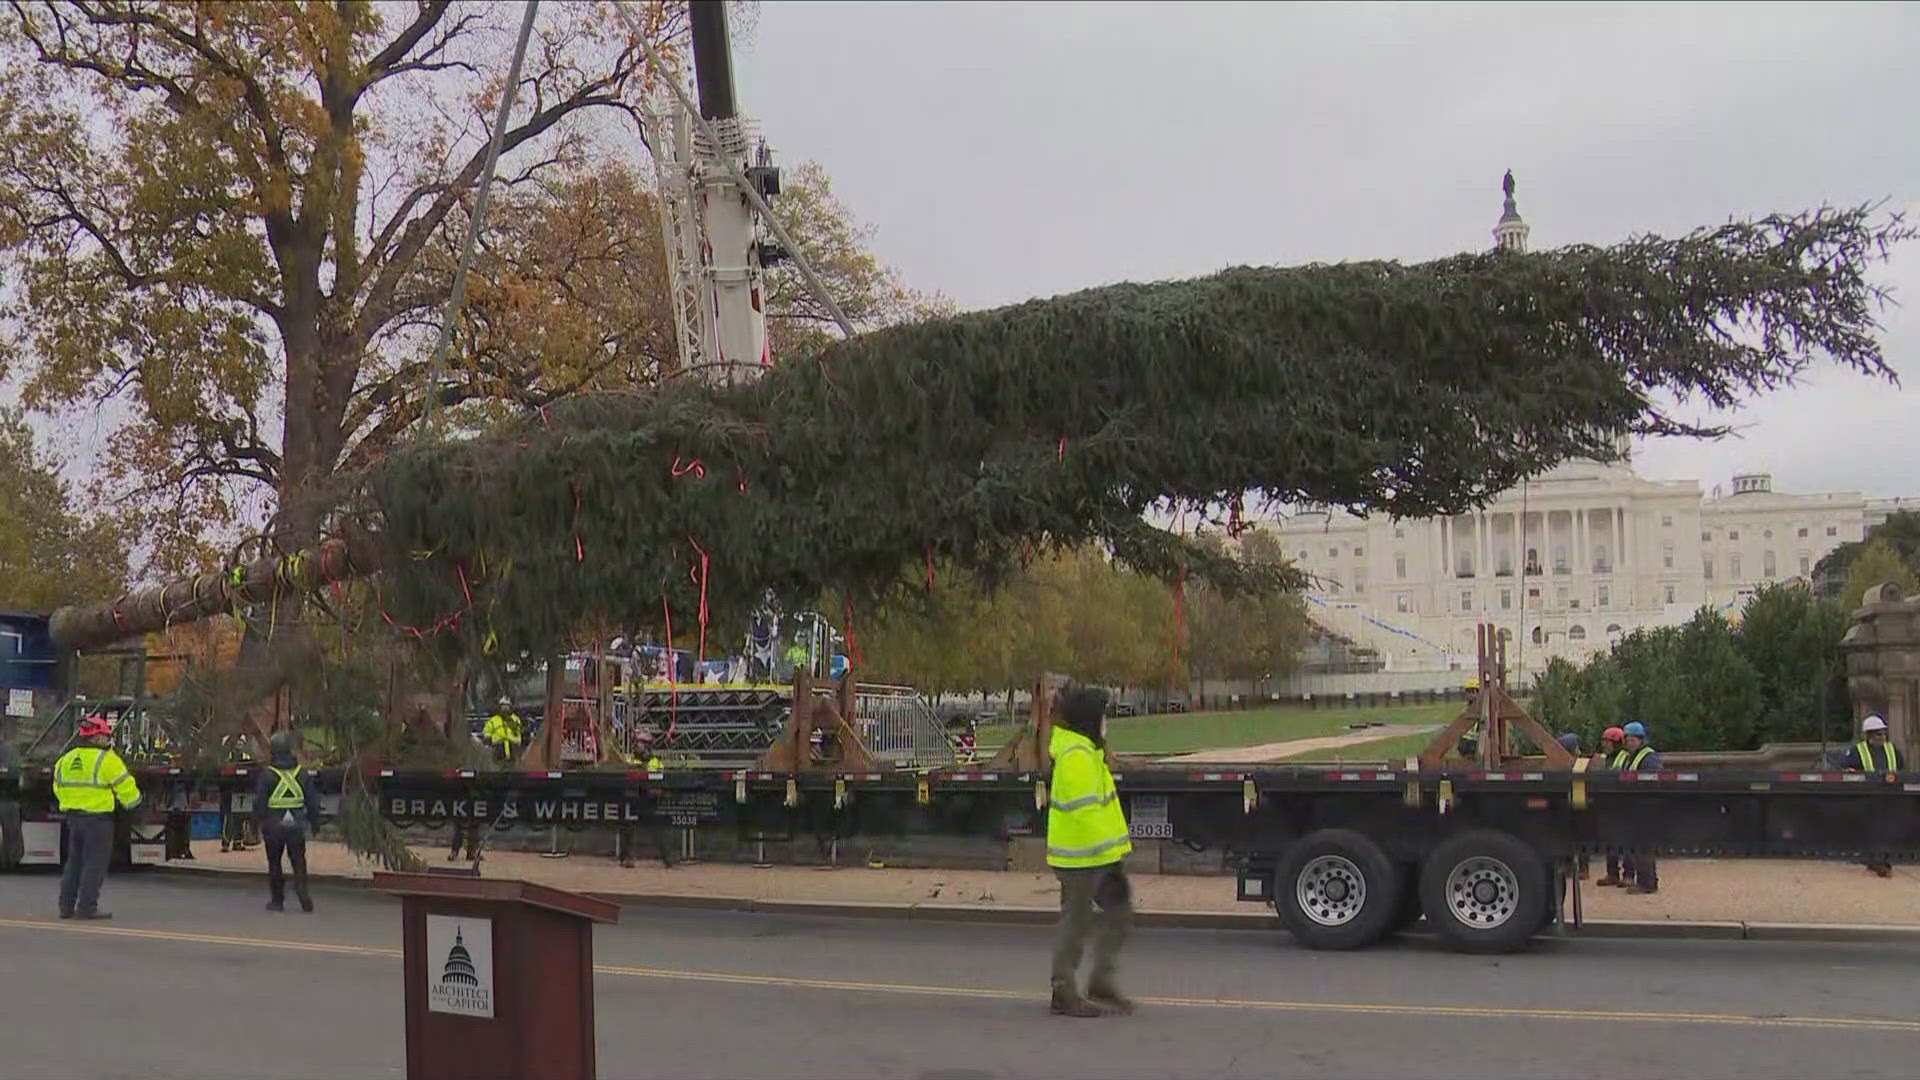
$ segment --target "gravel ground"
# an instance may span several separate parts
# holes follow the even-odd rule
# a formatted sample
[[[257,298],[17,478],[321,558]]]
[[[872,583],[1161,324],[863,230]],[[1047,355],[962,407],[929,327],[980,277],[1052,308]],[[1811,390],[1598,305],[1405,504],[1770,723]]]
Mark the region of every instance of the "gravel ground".
[[[519,878],[575,891],[901,904],[922,902],[981,906],[1044,907],[1056,903],[1057,889],[1050,874],[954,870],[782,867],[763,869],[734,864],[695,864],[667,870],[653,863],[626,870],[610,859],[580,854],[553,860],[534,853],[498,852],[487,855],[482,870],[488,877]],[[1783,922],[1867,925],[1920,925],[1920,867],[1895,867],[1892,879],[1880,880],[1861,867],[1837,863],[1741,860],[1663,860],[1661,893],[1644,897],[1587,884],[1581,894],[1586,919]],[[1255,905],[1235,902],[1232,878],[1140,874],[1134,878],[1139,908],[1158,911],[1256,911]],[[369,878],[372,871],[338,843],[319,842],[309,848],[312,873]],[[262,851],[220,853],[217,842],[195,843],[197,867],[255,873],[265,871]],[[424,857],[444,859],[443,851],[421,851]]]

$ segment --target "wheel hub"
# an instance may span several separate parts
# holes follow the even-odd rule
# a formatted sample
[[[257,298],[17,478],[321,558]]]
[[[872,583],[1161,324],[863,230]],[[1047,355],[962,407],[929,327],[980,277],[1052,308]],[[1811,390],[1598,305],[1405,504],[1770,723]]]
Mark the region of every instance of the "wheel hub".
[[[1501,926],[1511,919],[1519,907],[1520,887],[1516,874],[1507,864],[1491,857],[1477,856],[1463,860],[1453,868],[1446,881],[1446,894],[1449,905],[1455,916],[1463,925],[1479,929],[1489,929]]]
[[[1323,855],[1312,860],[1301,869],[1296,882],[1296,897],[1300,910],[1315,923],[1329,927],[1345,925],[1357,917],[1364,908],[1366,900],[1366,886],[1364,877],[1356,864],[1342,855]]]

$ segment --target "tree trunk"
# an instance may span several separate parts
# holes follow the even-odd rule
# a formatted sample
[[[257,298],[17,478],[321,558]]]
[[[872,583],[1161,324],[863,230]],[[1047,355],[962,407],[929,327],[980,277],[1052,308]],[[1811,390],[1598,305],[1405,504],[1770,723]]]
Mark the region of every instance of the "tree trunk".
[[[110,603],[60,608],[52,614],[50,630],[54,644],[65,650],[91,649],[234,609],[244,604],[268,602],[278,593],[284,597],[378,572],[381,549],[372,536],[356,531],[284,558],[262,558],[239,569],[240,579],[237,585],[231,574],[205,574],[133,591]]]

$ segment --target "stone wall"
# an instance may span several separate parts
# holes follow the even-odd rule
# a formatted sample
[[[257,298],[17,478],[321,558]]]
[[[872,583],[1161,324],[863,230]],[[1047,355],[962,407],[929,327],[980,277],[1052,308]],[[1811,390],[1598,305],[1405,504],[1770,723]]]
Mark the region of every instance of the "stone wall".
[[[1902,598],[1894,585],[1886,584],[1868,590],[1863,605],[1857,610],[1842,645],[1856,721],[1873,712],[1882,715],[1888,724],[1890,741],[1897,746],[1904,761],[1920,760],[1920,665],[1920,597]]]

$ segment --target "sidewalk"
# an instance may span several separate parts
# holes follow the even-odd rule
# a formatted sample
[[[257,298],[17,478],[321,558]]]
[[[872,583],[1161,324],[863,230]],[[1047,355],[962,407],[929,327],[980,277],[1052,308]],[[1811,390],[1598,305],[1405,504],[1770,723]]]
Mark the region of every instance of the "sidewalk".
[[[611,859],[580,854],[552,860],[536,853],[502,851],[487,854],[481,872],[490,878],[518,878],[568,890],[632,897],[671,897],[718,906],[805,901],[901,908],[920,904],[959,917],[970,911],[1051,910],[1057,903],[1057,888],[1050,874],[957,870],[784,867],[761,869],[735,864],[695,864],[667,870],[652,862],[626,870]],[[1643,897],[1587,883],[1581,891],[1587,921],[1920,927],[1920,867],[1895,867],[1892,879],[1881,880],[1859,866],[1824,862],[1663,859],[1660,894]],[[1233,878],[1138,874],[1134,879],[1137,907],[1145,912],[1263,915],[1264,906],[1235,901]],[[217,840],[194,843],[195,862],[168,864],[210,873],[265,874],[263,851],[220,853]],[[374,866],[357,861],[340,842],[315,842],[309,849],[310,873],[321,877],[370,879]],[[445,864],[444,849],[415,849],[423,857]]]

